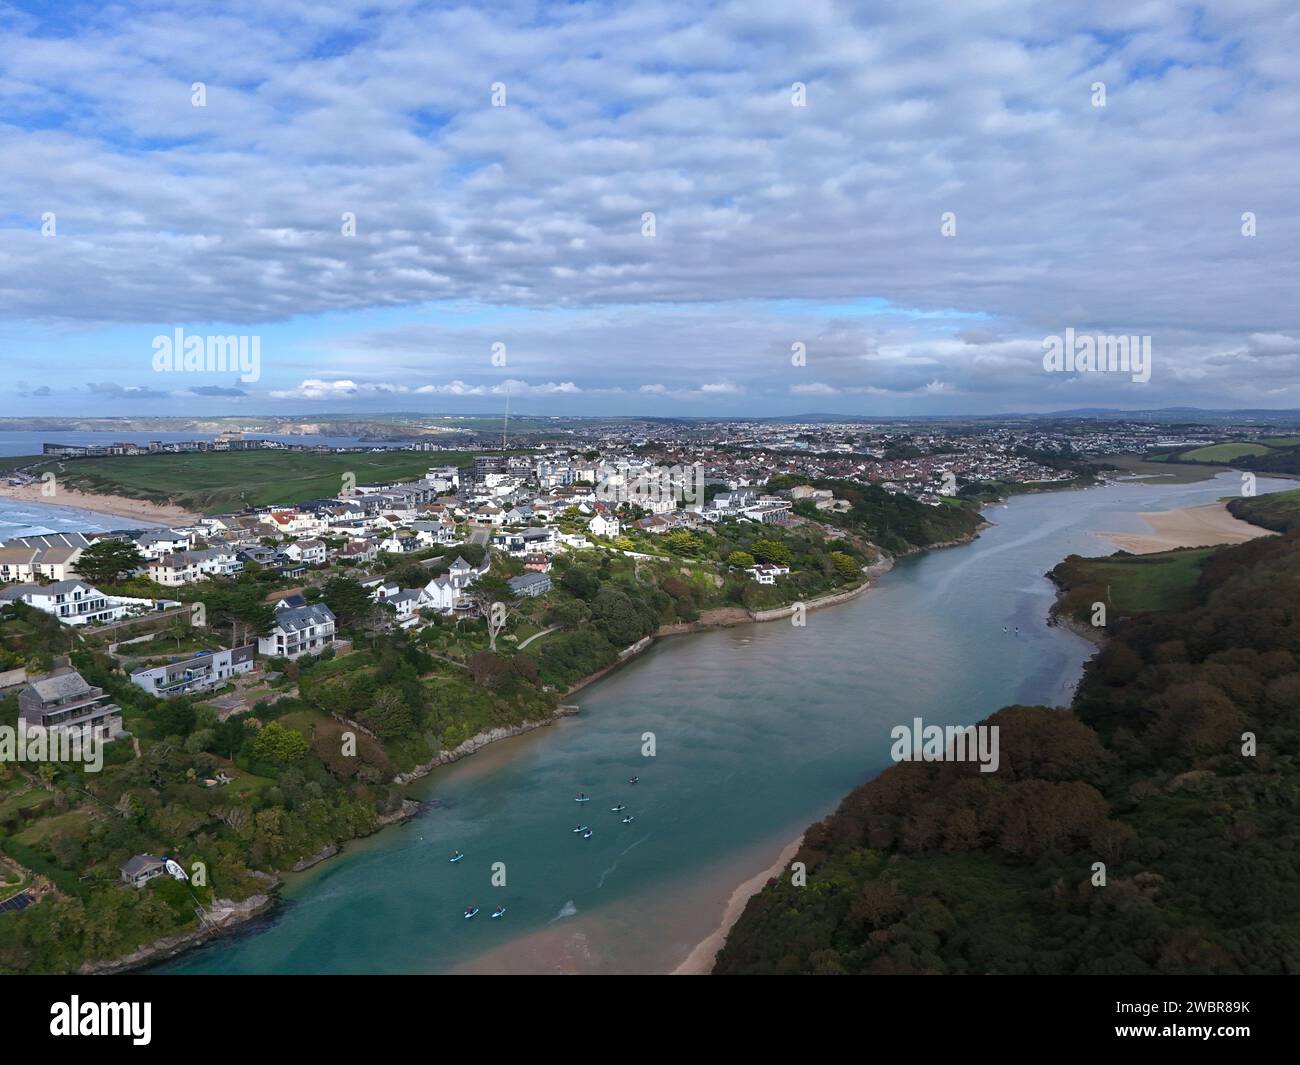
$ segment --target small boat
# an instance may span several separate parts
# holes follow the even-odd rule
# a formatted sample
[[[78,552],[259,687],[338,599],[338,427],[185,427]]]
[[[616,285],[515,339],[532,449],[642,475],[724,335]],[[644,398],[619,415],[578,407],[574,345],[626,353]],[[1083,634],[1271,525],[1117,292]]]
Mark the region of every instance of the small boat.
[[[591,837],[593,835],[593,831],[588,827],[582,834],[582,838],[586,839]]]
[[[474,917],[479,913],[479,907],[472,907],[467,908],[463,916],[466,920]]]
[[[589,797],[584,794],[580,794],[580,796],[576,797],[574,801],[581,803],[585,803],[590,801],[590,797]]]
[[[626,808],[625,804],[619,804],[611,808],[611,812],[623,812]]]
[[[628,781],[629,784],[634,785],[639,782],[639,776],[632,776]]]
[[[491,915],[492,920],[502,917],[506,911],[506,907],[504,905],[497,908]]]
[[[450,862],[454,863],[460,861],[464,858],[463,852],[458,851],[454,851],[449,859]]]
[[[622,819],[622,823],[627,824],[634,822],[634,815],[628,815]]]
[[[572,831],[575,833],[580,833],[584,832],[589,831],[589,826],[579,825]]]

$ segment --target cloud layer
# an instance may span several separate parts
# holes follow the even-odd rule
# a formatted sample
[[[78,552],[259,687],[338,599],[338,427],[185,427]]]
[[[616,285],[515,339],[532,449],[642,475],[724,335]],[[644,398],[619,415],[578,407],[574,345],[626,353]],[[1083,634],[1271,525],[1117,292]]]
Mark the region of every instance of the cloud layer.
[[[437,10],[395,3],[160,3],[66,11],[67,24],[13,11],[0,47],[1,168],[0,341],[15,378],[106,404],[187,392],[235,409],[324,402],[381,406],[393,396],[425,397],[439,410],[509,392],[549,410],[979,410],[1174,404],[1300,406],[1295,254],[1299,15],[1287,3],[1245,0],[1212,12],[1170,3],[1024,4],[994,0],[896,5],[809,3],[513,5]],[[254,387],[201,378],[161,386],[132,353],[160,329],[209,323],[212,331],[263,334],[264,381]],[[1152,384],[1043,375],[1041,338],[1066,330],[1153,336]],[[82,374],[45,380],[50,354],[62,350]],[[506,366],[490,361],[493,343],[506,344]],[[794,343],[806,345],[806,364],[791,363]]]

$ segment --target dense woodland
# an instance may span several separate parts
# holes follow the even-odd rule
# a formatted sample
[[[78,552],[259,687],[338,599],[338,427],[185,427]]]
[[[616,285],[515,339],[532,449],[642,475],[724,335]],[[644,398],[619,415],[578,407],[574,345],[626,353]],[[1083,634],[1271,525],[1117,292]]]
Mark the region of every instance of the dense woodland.
[[[809,829],[797,859],[808,866],[807,887],[793,887],[788,871],[752,899],[717,960],[718,973],[1296,973],[1300,961],[1300,531],[1218,550],[1199,567],[1193,606],[1142,614],[1115,624],[1104,647],[1089,665],[1070,711],[1024,706],[1004,707],[985,722],[1000,726],[1001,768],[983,775],[973,763],[900,763],[849,794],[835,814]],[[1105,886],[1097,886],[1094,863],[1105,863]]]

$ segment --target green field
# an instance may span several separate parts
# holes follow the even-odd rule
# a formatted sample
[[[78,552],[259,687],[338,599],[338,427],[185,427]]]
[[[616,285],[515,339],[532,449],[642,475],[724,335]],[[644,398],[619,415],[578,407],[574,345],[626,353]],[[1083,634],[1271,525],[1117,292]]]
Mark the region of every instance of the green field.
[[[1149,555],[1117,555],[1101,558],[1070,557],[1051,573],[1062,591],[1057,610],[1084,622],[1090,617],[1093,603],[1104,602],[1113,616],[1126,616],[1149,612],[1185,609],[1196,604],[1196,587],[1204,561],[1220,547],[1178,549]]]
[[[1287,532],[1300,528],[1300,489],[1235,500],[1229,504],[1229,510],[1236,517],[1274,531]]]
[[[43,456],[2,456],[0,459],[0,475],[17,468],[29,465],[32,463],[40,460]]]
[[[271,504],[290,505],[310,499],[336,497],[343,488],[345,474],[353,474],[358,485],[422,478],[429,467],[437,465],[468,465],[473,457],[463,452],[364,452],[345,454],[269,451],[183,454],[78,459],[63,462],[59,480],[68,487],[87,492],[122,495],[162,503],[176,503],[196,512],[215,513]]]
[[[1202,548],[1182,549],[1147,555],[1088,560],[1083,566],[1084,571],[1093,583],[1106,587],[1110,606],[1124,614],[1180,609],[1194,605],[1193,591],[1205,559],[1216,551],[1217,547]]]
[[[1244,456],[1268,454],[1272,449],[1260,443],[1234,442],[1207,446],[1184,452],[1179,456],[1180,461],[1195,462],[1228,462]]]
[[[1261,438],[1259,443],[1265,444],[1271,447],[1293,447],[1300,446],[1300,436],[1291,436],[1289,437],[1283,437]]]
[[[1153,456],[1149,459],[1131,455],[1107,456],[1105,461],[1126,473],[1146,478],[1157,479],[1162,483],[1191,483],[1210,479],[1227,468],[1207,465],[1192,466],[1166,463],[1168,456]]]

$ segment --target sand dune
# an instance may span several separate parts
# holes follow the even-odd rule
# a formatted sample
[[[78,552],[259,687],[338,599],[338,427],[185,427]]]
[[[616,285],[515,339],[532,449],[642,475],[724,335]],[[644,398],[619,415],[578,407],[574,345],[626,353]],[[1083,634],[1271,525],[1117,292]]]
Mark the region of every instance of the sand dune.
[[[1225,501],[1161,512],[1138,514],[1153,531],[1149,534],[1104,532],[1097,534],[1118,547],[1136,554],[1156,553],[1182,547],[1197,547],[1239,543],[1273,533],[1237,518],[1228,512]]]

